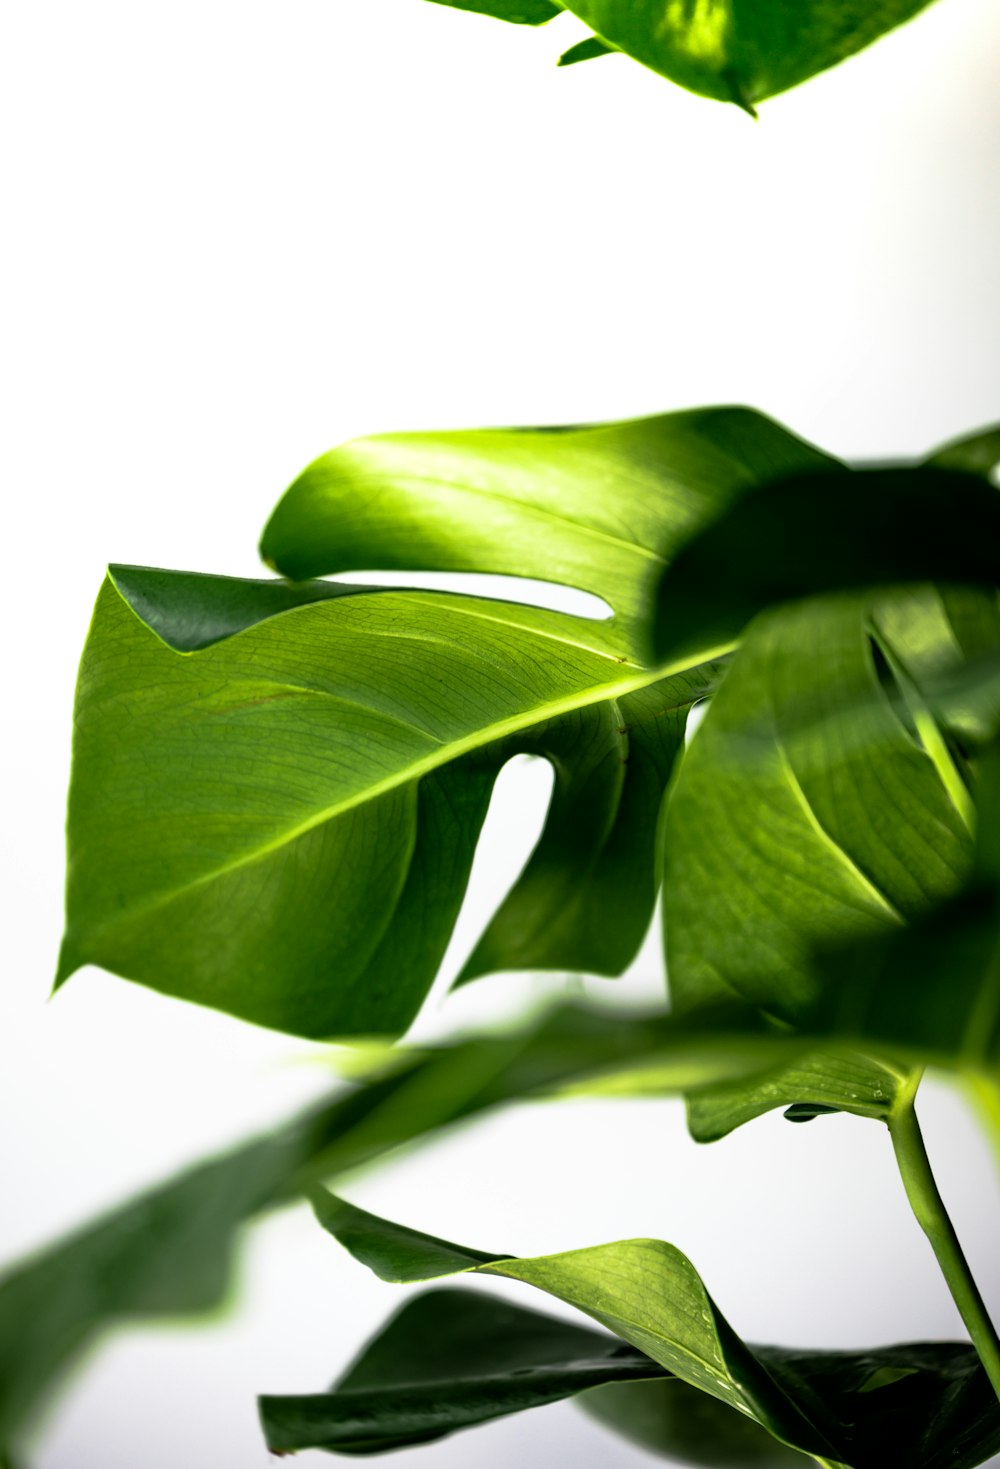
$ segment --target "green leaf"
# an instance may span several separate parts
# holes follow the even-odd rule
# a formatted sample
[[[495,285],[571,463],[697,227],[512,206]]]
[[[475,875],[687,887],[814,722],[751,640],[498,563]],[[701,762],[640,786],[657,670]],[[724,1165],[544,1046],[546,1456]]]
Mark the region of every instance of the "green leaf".
[[[427,1291],[406,1303],[365,1348],[356,1362],[329,1392],[302,1396],[263,1396],[259,1403],[268,1447],[279,1454],[312,1447],[348,1454],[381,1453],[434,1439],[514,1412],[545,1405],[604,1384],[650,1377],[662,1371],[643,1354],[625,1346],[619,1339],[472,1291],[446,1288]]]
[[[723,644],[736,638],[757,612],[773,604],[840,589],[926,581],[954,582],[993,588],[1000,584],[1000,494],[978,475],[955,469],[928,466],[903,469],[843,470],[793,476],[765,486],[738,500],[683,547],[663,576],[656,612],[655,639],[658,657],[675,658],[694,647]]]
[[[957,890],[971,868],[971,837],[931,757],[901,723],[881,682],[873,641],[872,603],[862,596],[810,601],[763,615],[750,630],[688,752],[667,817],[665,887],[668,968],[675,1004],[682,1010],[739,996],[795,1024],[817,993],[810,957],[814,948],[856,935],[891,931]]]
[[[408,1143],[496,1106],[602,1083],[609,1073],[628,1075],[645,1062],[655,1067],[659,1095],[750,1071],[796,1044],[764,1033],[752,1015],[716,1017],[716,1027],[702,1019],[692,1027],[663,1016],[621,1018],[607,1012],[567,1008],[516,1034],[471,1039],[427,1051],[402,1049],[387,1055],[362,1084],[344,1090],[273,1133],[196,1168],[126,1204],[7,1272],[0,1281],[0,1446],[19,1430],[63,1371],[99,1333],[118,1320],[202,1313],[217,1306],[228,1290],[232,1250],[244,1221],[266,1208],[292,1200],[317,1181],[350,1171]]]
[[[492,17],[516,24],[539,25],[548,21],[561,12],[562,6],[549,0],[431,0],[435,3]]]
[[[995,473],[1000,465],[1000,424],[996,424],[949,442],[934,452],[926,462],[943,468],[961,470],[987,477]]]
[[[276,616],[267,583],[252,623],[253,583],[218,593],[244,603],[246,629],[195,653],[181,654],[138,618],[114,572],[98,602],[78,687],[69,828],[67,923],[58,982],[89,961],[168,993],[310,1037],[399,1032],[414,1018],[451,934],[496,773],[512,754],[525,750],[552,758],[559,770],[555,801],[538,851],[467,971],[527,965],[620,972],[649,926],[657,885],[656,824],[690,704],[710,691],[718,670],[711,666],[630,692],[653,677],[613,650],[616,637],[597,624],[528,608],[430,593],[386,593],[312,601]],[[189,611],[189,578],[178,577],[176,614],[169,605],[169,574],[159,572],[156,628],[174,635],[202,622]],[[587,924],[574,925],[578,905],[586,905]]]
[[[396,434],[354,440],[315,460],[285,493],[264,530],[260,553],[267,563],[294,580],[354,570],[419,570],[490,573],[561,583],[592,593],[608,603],[639,654],[646,640],[653,595],[664,566],[693,532],[738,497],[776,477],[835,467],[837,462],[759,414],[741,407],[695,410],[587,427]]]
[[[587,60],[614,53],[615,48],[608,45],[597,37],[588,37],[571,47],[559,57],[557,65],[563,67],[576,64]]]
[[[319,1190],[313,1200],[321,1225],[383,1279],[401,1281],[423,1280],[458,1271],[473,1271],[528,1283],[585,1312],[664,1369],[763,1424],[776,1436],[815,1453],[829,1454],[831,1448],[822,1431],[784,1393],[723,1318],[690,1263],[677,1249],[658,1240],[638,1239],[530,1259],[485,1255],[386,1221]]]
[[[411,1022],[438,968],[460,905],[496,772],[516,752],[540,753],[556,766],[556,791],[539,848],[467,965],[464,979],[494,969],[531,967],[619,974],[637,950],[652,915],[659,875],[655,831],[690,705],[710,692],[719,671],[712,663],[662,679],[641,661],[652,586],[664,557],[692,524],[762,476],[824,458],[768,420],[744,410],[708,410],[594,429],[416,435],[361,441],[320,459],[285,496],[265,534],[264,553],[294,577],[362,565],[537,574],[571,582],[612,600],[618,617],[604,622],[464,596],[216,578],[114,567],[98,603],[78,682],[70,811],[67,925],[56,983],[87,963],[261,1024],[314,1037],[399,1033]]]
[[[828,0],[564,0],[565,7],[585,21],[604,41],[693,92],[737,104],[752,113],[754,103],[788,89],[851,56],[924,9],[930,0],[873,0],[867,5],[830,4]],[[504,19],[541,23],[555,13],[555,7],[502,0],[437,0]]]

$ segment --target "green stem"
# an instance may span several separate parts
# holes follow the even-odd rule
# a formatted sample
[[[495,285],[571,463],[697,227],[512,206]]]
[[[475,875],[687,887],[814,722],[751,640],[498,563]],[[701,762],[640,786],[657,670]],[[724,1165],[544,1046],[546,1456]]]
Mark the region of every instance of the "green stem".
[[[990,1319],[933,1176],[915,1111],[913,1098],[919,1076],[890,1115],[888,1125],[901,1177],[914,1215],[928,1237],[948,1287],[996,1394],[1000,1399],[1000,1339]]]

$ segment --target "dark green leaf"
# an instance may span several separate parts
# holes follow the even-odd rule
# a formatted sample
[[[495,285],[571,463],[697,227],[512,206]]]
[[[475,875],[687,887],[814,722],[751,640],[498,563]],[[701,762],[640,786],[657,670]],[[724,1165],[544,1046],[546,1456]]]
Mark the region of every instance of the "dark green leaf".
[[[805,1469],[816,1464],[812,1458],[782,1444],[756,1422],[714,1398],[673,1376],[655,1380],[614,1384],[587,1392],[579,1398],[579,1405],[597,1421],[643,1449],[675,1463],[714,1469]]]
[[[930,457],[927,462],[943,468],[961,470],[988,476],[995,473],[1000,463],[1000,424],[988,427],[945,444]]]
[[[432,0],[435,3],[492,17],[516,24],[539,25],[548,21],[561,12],[562,6],[549,0]]]
[[[675,658],[694,646],[720,646],[735,638],[759,610],[771,605],[829,591],[899,582],[944,581],[995,588],[1000,582],[1000,494],[980,476],[946,468],[918,467],[906,469],[843,470],[801,475],[778,481],[741,498],[681,549],[662,580],[656,614],[655,638],[658,657]]]
[[[269,1448],[278,1453],[312,1447],[352,1454],[378,1453],[430,1441],[503,1415],[551,1403],[599,1385],[650,1377],[662,1372],[649,1358],[610,1335],[574,1325],[478,1292],[448,1288],[429,1291],[409,1301],[366,1347],[359,1358],[329,1392],[299,1397],[262,1397],[259,1408]]]
[[[559,67],[564,67],[613,53],[616,48],[610,46],[597,37],[588,37],[571,47],[561,55],[557,63]]]

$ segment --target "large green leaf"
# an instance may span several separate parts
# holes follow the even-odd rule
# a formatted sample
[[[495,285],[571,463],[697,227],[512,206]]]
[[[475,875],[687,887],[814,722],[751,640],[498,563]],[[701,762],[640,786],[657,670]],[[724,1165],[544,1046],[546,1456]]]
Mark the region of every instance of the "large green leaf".
[[[428,593],[383,593],[312,600],[274,616],[272,588],[248,583],[239,590],[248,626],[196,652],[181,653],[164,638],[190,629],[189,578],[178,577],[174,614],[167,573],[159,573],[156,615],[150,628],[127,601],[135,576],[112,574],[99,599],[78,688],[69,830],[68,917],[58,981],[89,961],[163,991],[288,1031],[314,1036],[400,1032],[410,1022],[433,979],[456,918],[495,776],[510,755],[522,750],[546,755],[559,769],[556,793],[540,848],[472,960],[472,969],[534,966],[620,972],[642,941],[657,893],[657,814],[691,704],[711,689],[717,672],[712,665],[640,688],[653,676],[620,653],[613,629],[534,609]]]
[[[583,19],[602,39],[691,91],[752,109],[752,104],[796,85],[852,55],[925,8],[930,0],[841,0],[833,5],[827,0],[564,0],[565,7]],[[541,6],[533,7],[504,0],[439,0],[444,3],[510,19],[548,20]]]
[[[756,411],[717,407],[584,427],[393,434],[354,440],[318,458],[288,489],[264,530],[260,552],[267,563],[293,580],[355,570],[420,570],[493,573],[560,583],[592,593],[608,603],[640,654],[645,641],[653,594],[664,567],[695,530],[749,490],[778,477],[836,467],[836,462]]]
[[[643,662],[650,594],[665,557],[694,524],[764,476],[826,461],[772,422],[746,410],[709,410],[593,429],[413,435],[357,442],[320,459],[284,497],[265,535],[264,554],[294,577],[364,566],[538,574],[595,592],[614,604],[617,618],[605,622],[470,597],[305,583],[297,587],[115,567],[99,599],[79,680],[70,807],[67,925],[57,982],[87,963],[266,1025],[316,1037],[405,1030],[433,979],[455,921],[496,772],[516,752],[542,754],[556,766],[556,790],[539,848],[469,962],[465,977],[500,968],[554,968],[618,974],[636,951],[650,920],[658,882],[656,822],[691,704],[711,690],[718,672],[711,662],[663,678]]]
[[[649,1358],[605,1333],[568,1323],[478,1292],[446,1288],[429,1291],[410,1300],[366,1347],[359,1358],[327,1394],[261,1398],[260,1411],[269,1448],[278,1454],[311,1447],[352,1454],[380,1453],[432,1440],[513,1412],[545,1405],[601,1385],[650,1377],[661,1372]]]
[[[762,1453],[760,1438],[737,1430],[736,1421],[756,1423],[781,1444],[853,1469],[883,1469],[887,1463],[905,1463],[909,1469],[971,1468],[1000,1447],[1000,1405],[971,1346],[951,1343],[901,1345],[864,1352],[812,1352],[744,1345],[721,1314],[689,1261],[673,1247],[656,1240],[634,1240],[531,1259],[485,1254],[384,1220],[318,1189],[313,1201],[320,1223],[362,1262],[385,1280],[410,1282],[458,1272],[494,1275],[530,1284],[587,1313],[672,1376],[716,1401],[706,1416],[719,1442],[718,1458],[707,1458],[704,1439],[689,1463],[795,1463],[794,1456]],[[329,1393],[308,1398],[262,1400],[265,1428],[271,1448],[341,1447],[338,1436],[359,1433],[346,1381]],[[364,1430],[372,1448],[393,1446],[375,1439],[375,1430],[389,1434],[401,1428],[393,1378],[405,1382],[408,1362],[416,1363],[421,1345],[413,1333],[398,1339],[391,1324],[386,1338],[376,1338],[377,1363],[388,1359],[390,1380],[379,1387],[377,1366],[365,1374]],[[485,1419],[467,1416],[462,1364],[450,1356],[430,1369],[433,1388],[422,1404],[433,1407],[435,1435]],[[672,1402],[667,1384],[642,1390],[662,1397],[655,1422],[659,1451],[678,1453],[691,1443],[700,1417],[687,1396]],[[506,1401],[505,1412],[536,1404],[516,1401],[519,1365],[513,1352],[504,1372],[494,1357],[490,1404]],[[745,1450],[749,1438],[753,1459],[724,1458]],[[724,1417],[735,1409],[741,1421]]]

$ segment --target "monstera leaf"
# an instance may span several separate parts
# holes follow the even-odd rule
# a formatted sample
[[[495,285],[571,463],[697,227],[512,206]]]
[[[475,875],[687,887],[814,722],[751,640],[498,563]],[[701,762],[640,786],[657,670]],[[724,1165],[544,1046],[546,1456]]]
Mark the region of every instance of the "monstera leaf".
[[[692,704],[712,691],[720,671],[710,651],[671,670],[644,661],[653,584],[680,539],[736,495],[774,474],[829,461],[768,420],[744,410],[714,410],[581,430],[408,435],[361,441],[316,461],[280,504],[263,538],[266,559],[296,579],[363,566],[536,575],[601,595],[617,614],[604,622],[469,596],[316,583],[284,585],[114,567],[99,599],[79,678],[70,805],[67,923],[57,982],[87,963],[262,1024],[313,1037],[400,1033],[411,1021],[436,972],[460,904],[496,772],[517,751],[543,755],[556,767],[556,789],[539,847],[468,964],[466,978],[489,969],[535,967],[617,973],[631,960],[649,923],[659,880],[658,815]]]
[[[791,88],[852,55],[925,8],[930,0],[873,0],[867,4],[831,4],[826,0],[564,0],[564,8],[583,19],[606,45],[621,50],[667,78],[703,96],[736,103],[752,112],[754,103]],[[436,0],[441,3],[513,21],[540,24],[557,12],[557,6],[502,0]]]
[[[640,1389],[622,1389],[622,1408],[601,1413],[634,1435],[630,1403],[662,1400],[641,1441],[692,1463],[794,1465],[794,1449],[844,1469],[879,1469],[896,1456],[914,1469],[941,1469],[945,1463],[969,1469],[1000,1447],[1000,1406],[972,1347],[951,1343],[904,1345],[863,1352],[809,1352],[745,1345],[722,1316],[691,1264],[678,1250],[658,1240],[634,1240],[529,1259],[474,1250],[386,1221],[318,1189],[313,1200],[319,1220],[352,1254],[386,1281],[412,1282],[460,1272],[493,1275],[534,1286],[585,1312],[620,1339],[617,1355],[610,1339],[587,1330],[572,1339],[579,1356],[571,1358],[564,1324],[505,1315],[505,1307],[457,1292],[434,1292],[405,1307],[330,1393],[261,1400],[261,1414],[270,1448],[280,1452],[315,1446],[343,1452],[377,1452],[427,1440],[498,1416],[617,1381],[648,1379]],[[458,1322],[457,1341],[439,1346],[452,1314]],[[762,1435],[745,1431],[756,1426],[778,1443],[768,1457]],[[707,1423],[715,1444],[697,1429]],[[708,1404],[701,1415],[696,1405],[702,1394]]]

